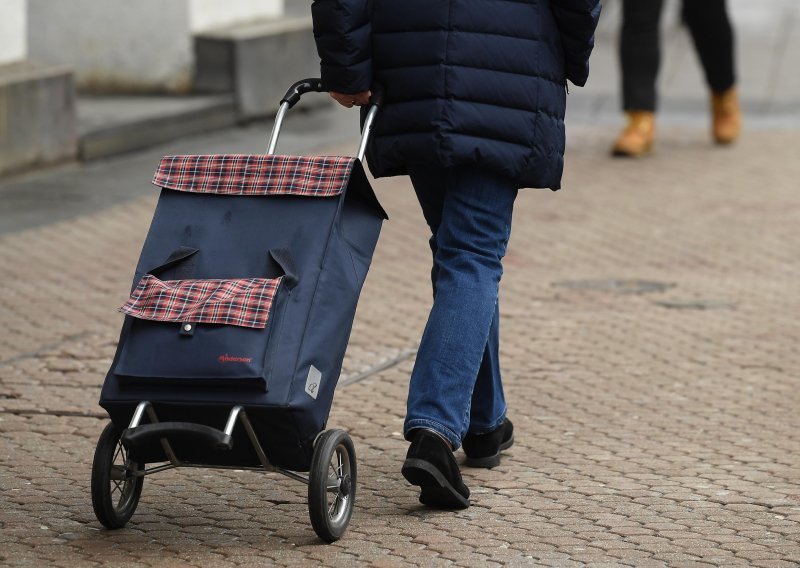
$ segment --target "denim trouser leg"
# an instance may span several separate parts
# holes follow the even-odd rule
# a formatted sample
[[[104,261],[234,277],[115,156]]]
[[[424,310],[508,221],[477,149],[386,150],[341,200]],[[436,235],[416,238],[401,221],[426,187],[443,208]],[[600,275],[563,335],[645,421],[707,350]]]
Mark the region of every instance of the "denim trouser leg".
[[[468,432],[478,434],[489,432],[501,425],[506,415],[506,406],[499,364],[499,302],[495,307],[495,312],[490,329],[489,336],[475,384],[472,396]]]
[[[442,434],[457,448],[468,430],[479,432],[491,429],[504,420],[505,404],[497,360],[499,321],[497,303],[498,286],[502,273],[502,261],[508,241],[514,200],[517,194],[516,184],[508,178],[476,169],[446,169],[425,166],[411,169],[411,177],[426,219],[432,231],[434,303],[421,342],[410,384],[405,434],[418,427],[431,428]]]
[[[506,416],[506,405],[502,383],[499,362],[499,327],[500,319],[498,302],[495,307],[495,312],[494,316],[473,391],[470,408],[469,432],[479,434],[489,432],[501,425]],[[430,226],[433,233],[429,243],[433,254],[433,264],[431,275],[434,300],[436,296],[436,286],[438,270],[435,260],[438,247],[436,242],[435,233],[439,225],[439,220]],[[442,208],[438,207],[432,210],[440,212]],[[435,218],[440,220],[440,214]]]

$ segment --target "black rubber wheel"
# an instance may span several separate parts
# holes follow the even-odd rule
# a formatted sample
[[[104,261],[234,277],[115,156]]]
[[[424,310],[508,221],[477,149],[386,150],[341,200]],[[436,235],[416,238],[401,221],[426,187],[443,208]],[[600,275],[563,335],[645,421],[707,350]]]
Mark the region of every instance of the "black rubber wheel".
[[[139,502],[144,480],[144,476],[133,476],[134,472],[141,471],[140,465],[132,461],[127,450],[120,441],[120,431],[110,422],[102,432],[98,440],[93,461],[91,483],[91,494],[93,509],[98,520],[106,527],[110,529],[122,528],[132,516]]]
[[[341,430],[330,430],[323,433],[316,442],[309,475],[308,498],[310,520],[316,533],[322,540],[331,543],[342,537],[349,523],[353,510],[356,494],[357,469],[354,445],[348,434]]]

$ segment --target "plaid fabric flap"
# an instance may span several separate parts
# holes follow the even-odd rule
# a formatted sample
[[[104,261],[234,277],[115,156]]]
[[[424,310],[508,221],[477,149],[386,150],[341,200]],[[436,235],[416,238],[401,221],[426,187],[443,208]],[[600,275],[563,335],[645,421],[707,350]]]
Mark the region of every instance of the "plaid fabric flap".
[[[128,300],[118,311],[140,319],[168,322],[191,322],[232,325],[254,328],[265,328],[273,299],[282,277],[274,279],[188,280],[162,281],[149,274],[142,278]]]
[[[305,157],[296,156],[256,155],[189,155],[185,156],[164,156],[151,182],[160,187],[179,191],[244,196],[291,195],[315,197],[330,197],[340,195],[348,182],[355,158],[334,156]]]

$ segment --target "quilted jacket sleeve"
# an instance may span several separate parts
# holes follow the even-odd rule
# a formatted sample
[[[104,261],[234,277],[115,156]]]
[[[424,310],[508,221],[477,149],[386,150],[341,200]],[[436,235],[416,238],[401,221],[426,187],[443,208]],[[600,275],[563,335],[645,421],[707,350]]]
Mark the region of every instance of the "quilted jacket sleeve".
[[[313,30],[319,56],[321,60],[321,77],[326,90],[350,94],[369,90],[372,80],[371,37],[371,26],[368,5],[370,0],[314,0],[312,4]]]
[[[594,35],[599,19],[601,9],[600,0],[551,0],[551,5],[562,39],[566,62],[566,77],[574,84],[578,86],[584,86],[588,78],[589,72],[589,57],[594,46]]]

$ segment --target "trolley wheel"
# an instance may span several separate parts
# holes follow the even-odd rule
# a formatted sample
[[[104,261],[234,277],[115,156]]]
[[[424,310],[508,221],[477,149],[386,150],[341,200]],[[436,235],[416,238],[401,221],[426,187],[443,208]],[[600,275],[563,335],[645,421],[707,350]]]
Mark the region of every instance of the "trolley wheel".
[[[141,470],[141,465],[133,461],[127,450],[120,441],[121,432],[110,422],[102,432],[98,440],[93,461],[91,483],[91,494],[93,509],[98,520],[106,527],[110,529],[122,528],[132,516],[139,502],[144,480],[144,476],[134,476],[133,473]]]
[[[336,541],[344,534],[352,514],[356,493],[357,470],[355,449],[352,440],[345,431],[336,429],[324,432],[316,442],[309,475],[308,498],[310,520],[317,535],[323,540],[329,543]]]

